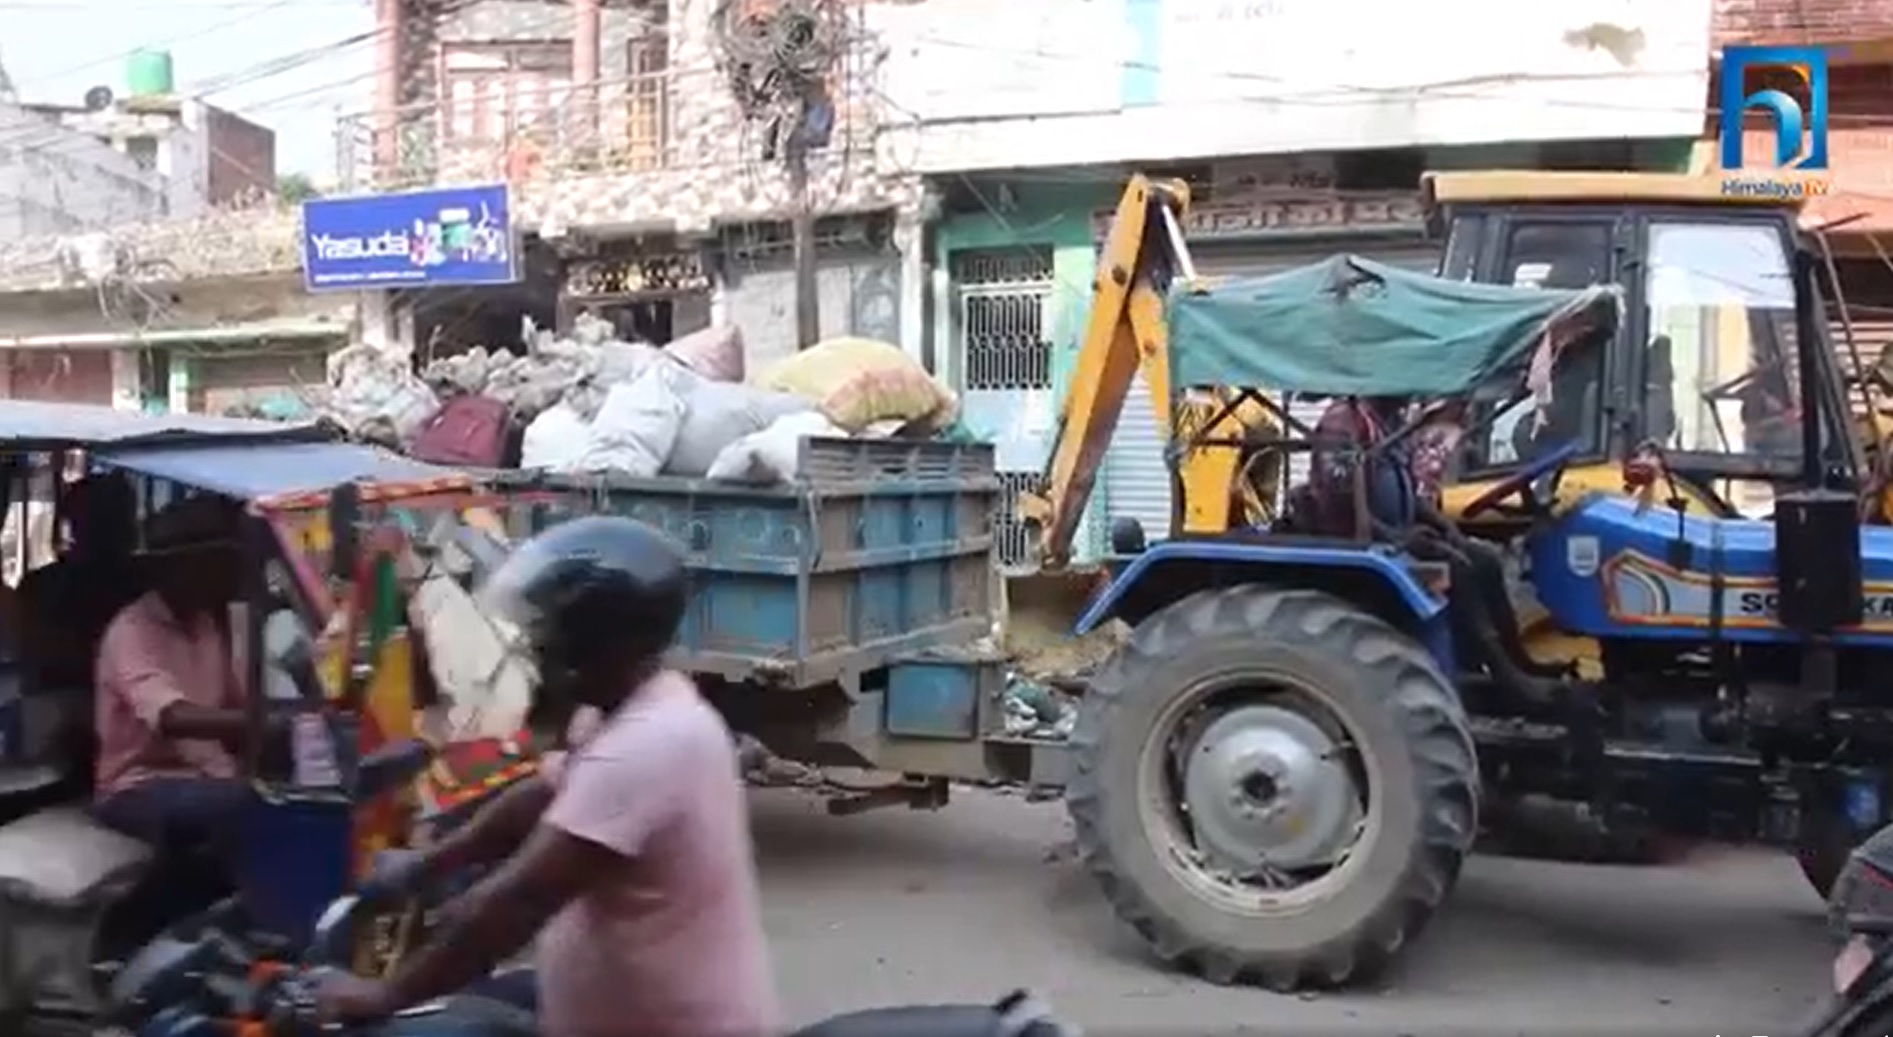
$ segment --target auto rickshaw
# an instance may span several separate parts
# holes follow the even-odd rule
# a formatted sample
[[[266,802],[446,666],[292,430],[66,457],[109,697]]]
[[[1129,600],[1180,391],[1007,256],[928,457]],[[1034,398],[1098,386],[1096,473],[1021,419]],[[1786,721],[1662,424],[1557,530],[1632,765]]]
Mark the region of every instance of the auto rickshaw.
[[[50,513],[54,531],[74,474],[115,472],[132,481],[142,515],[189,496],[214,496],[234,504],[247,579],[230,617],[234,659],[249,690],[250,735],[240,764],[258,794],[244,819],[238,879],[240,915],[218,914],[218,924],[240,925],[246,937],[267,936],[292,944],[304,940],[322,908],[347,889],[376,850],[405,844],[418,820],[430,752],[417,738],[416,709],[429,695],[425,662],[407,628],[402,570],[416,555],[407,533],[430,508],[457,511],[479,502],[467,476],[337,438],[319,426],[176,415],[154,416],[72,404],[0,403],[0,463],[9,474],[7,512],[20,519],[10,544],[30,564],[30,518]],[[161,922],[195,916],[209,898],[179,895],[173,881],[193,868],[97,823],[89,814],[92,688],[37,686],[0,657],[14,693],[0,698],[0,797],[0,898],[0,1017],[92,1029],[109,971],[152,935],[150,904],[163,905]],[[451,806],[531,770],[530,754],[511,751],[490,762],[473,788],[433,770],[432,806]]]

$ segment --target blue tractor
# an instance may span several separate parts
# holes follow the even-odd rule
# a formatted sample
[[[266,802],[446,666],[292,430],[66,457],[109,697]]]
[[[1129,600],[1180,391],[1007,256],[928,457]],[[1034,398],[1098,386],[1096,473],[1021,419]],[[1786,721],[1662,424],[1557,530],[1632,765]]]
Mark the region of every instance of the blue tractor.
[[[1858,840],[1884,824],[1893,726],[1893,529],[1885,525],[1878,435],[1867,435],[1822,320],[1820,253],[1799,236],[1791,207],[1723,198],[1714,183],[1682,176],[1497,173],[1429,177],[1433,213],[1448,240],[1440,278],[1346,256],[1268,278],[1208,284],[1196,279],[1178,227],[1189,202],[1185,186],[1134,178],[1100,259],[1095,302],[1042,493],[1023,502],[1051,564],[1063,560],[1130,381],[1141,366],[1172,436],[1173,522],[1167,538],[1117,523],[1109,579],[1078,623],[1081,633],[1120,620],[1130,633],[1083,691],[1066,792],[1082,857],[1119,913],[1161,956],[1212,979],[1287,990],[1367,981],[1409,945],[1450,890],[1482,830],[1555,808],[1617,831],[1792,847],[1823,895]],[[1389,420],[1374,436],[1333,438],[1296,415],[1308,399],[1375,408]],[[1332,476],[1318,505],[1344,501],[1344,530],[1311,520],[1311,494],[1282,484],[1287,459],[1311,452]],[[1431,496],[1418,470],[1425,442],[1448,457],[1444,492]]]

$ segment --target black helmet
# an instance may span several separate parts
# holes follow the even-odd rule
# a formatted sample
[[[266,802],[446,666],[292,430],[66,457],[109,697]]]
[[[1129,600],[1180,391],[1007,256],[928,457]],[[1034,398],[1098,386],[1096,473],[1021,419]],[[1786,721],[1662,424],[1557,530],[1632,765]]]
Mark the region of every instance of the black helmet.
[[[486,581],[479,596],[486,611],[519,627],[530,646],[543,683],[553,689],[564,688],[600,664],[654,658],[669,646],[680,626],[688,597],[688,582],[682,554],[670,539],[650,526],[626,518],[594,516],[563,523],[522,543]]]

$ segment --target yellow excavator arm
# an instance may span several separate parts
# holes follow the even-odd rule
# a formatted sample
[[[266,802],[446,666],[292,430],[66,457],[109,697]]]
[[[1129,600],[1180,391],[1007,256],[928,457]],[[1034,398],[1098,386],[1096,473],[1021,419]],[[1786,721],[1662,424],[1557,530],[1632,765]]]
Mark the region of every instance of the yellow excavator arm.
[[[1069,562],[1072,543],[1129,391],[1140,368],[1145,376],[1159,425],[1173,443],[1194,444],[1209,432],[1226,444],[1187,446],[1176,467],[1183,501],[1182,530],[1190,532],[1224,532],[1236,515],[1265,517],[1273,494],[1256,486],[1279,470],[1279,459],[1262,480],[1238,480],[1243,451],[1228,445],[1246,430],[1274,429],[1266,408],[1249,401],[1229,411],[1218,394],[1206,394],[1174,408],[1168,368],[1168,336],[1163,302],[1172,282],[1193,283],[1197,276],[1181,231],[1191,200],[1186,183],[1133,175],[1122,194],[1098,261],[1091,304],[1070,382],[1060,408],[1054,442],[1039,491],[1020,496],[1020,520],[1038,529],[1038,561],[1046,569],[1059,569]],[[1202,427],[1215,419],[1214,430]]]

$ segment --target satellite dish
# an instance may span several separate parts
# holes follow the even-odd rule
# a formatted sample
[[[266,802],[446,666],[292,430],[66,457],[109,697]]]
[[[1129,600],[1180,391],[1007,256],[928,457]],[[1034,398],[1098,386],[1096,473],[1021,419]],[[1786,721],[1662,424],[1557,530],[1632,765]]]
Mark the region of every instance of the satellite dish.
[[[113,92],[108,86],[98,85],[87,90],[83,99],[84,108],[88,111],[94,112],[101,111],[111,106],[114,100]]]

